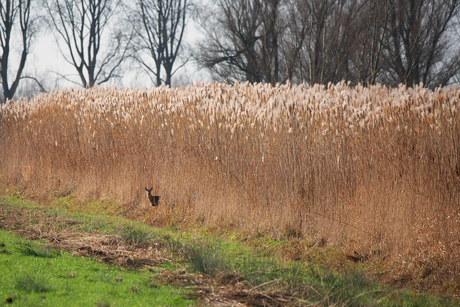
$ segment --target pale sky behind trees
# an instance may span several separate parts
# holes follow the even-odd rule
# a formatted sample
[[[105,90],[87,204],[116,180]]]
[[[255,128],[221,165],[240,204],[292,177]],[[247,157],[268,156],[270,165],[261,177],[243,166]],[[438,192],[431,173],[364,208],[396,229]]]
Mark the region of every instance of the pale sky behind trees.
[[[43,79],[43,85],[47,91],[52,90],[57,87],[79,87],[79,85],[69,82],[60,77],[57,73],[76,76],[75,68],[64,60],[59,50],[58,45],[53,35],[47,25],[42,25],[42,30],[35,38],[29,55],[28,56],[24,75],[29,75],[36,76],[41,82]],[[121,87],[143,88],[144,87],[148,88],[153,86],[149,77],[138,67],[130,61],[126,61],[123,65],[121,72],[123,78],[110,80],[106,85],[115,85]],[[211,81],[211,77],[208,72],[203,69],[199,70],[194,62],[190,60],[184,67],[178,70],[173,79],[173,86],[188,85],[191,79],[195,81],[202,82]],[[192,48],[193,44],[201,37],[200,31],[194,21],[190,20],[186,30],[184,45],[185,48]],[[36,86],[32,80],[23,79],[19,86],[19,96],[23,93],[27,92],[26,86]],[[11,56],[16,56],[16,53]]]
[[[431,89],[444,79],[434,76],[437,72],[448,75],[452,66],[457,73],[443,85],[458,84],[460,80],[460,60],[455,56],[460,50],[460,0],[433,0],[419,3],[422,9],[410,11],[405,0],[366,1],[306,0],[188,0],[187,23],[180,56],[174,64],[174,69],[178,69],[172,79],[172,86],[189,85],[191,80],[202,82],[218,80],[276,83],[288,80],[293,83],[321,83],[345,81],[369,83],[378,82],[394,85],[402,78],[415,72],[415,80],[422,79],[423,65],[427,64],[430,78],[425,78]],[[81,87],[80,79],[74,66],[64,59],[63,54],[70,54],[62,39],[56,40],[56,31],[50,23],[50,16],[42,4],[44,0],[34,0],[34,12],[40,15],[22,76],[15,97],[29,97],[44,90],[50,91],[66,87]],[[140,64],[129,58],[124,60],[118,70],[117,76],[102,84],[136,88],[149,88],[156,85]],[[110,45],[110,28],[121,28],[126,36],[131,29],[127,7],[136,4],[136,0],[120,0],[119,14],[113,16],[103,33],[101,50]],[[9,75],[14,73],[21,53],[21,44],[11,45]],[[438,38],[435,29],[443,32],[442,20],[446,20],[448,11],[442,11],[442,3],[455,7],[448,30]],[[432,42],[439,43],[433,52],[428,50]],[[380,60],[377,69],[373,67],[375,59]],[[20,33],[18,29],[12,38],[18,39]],[[368,79],[371,72],[376,73],[376,78]],[[413,58],[422,58],[419,66]],[[415,17],[416,25],[407,21]],[[382,44],[386,50],[375,49]],[[388,3],[383,9],[381,3]],[[371,41],[377,34],[377,40]],[[363,9],[368,1],[369,6]]]

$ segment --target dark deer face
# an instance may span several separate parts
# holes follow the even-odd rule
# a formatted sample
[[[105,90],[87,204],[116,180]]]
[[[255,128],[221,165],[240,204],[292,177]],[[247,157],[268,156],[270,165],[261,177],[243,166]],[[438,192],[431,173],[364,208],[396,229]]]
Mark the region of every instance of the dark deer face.
[[[155,196],[151,194],[151,192],[153,188],[147,189],[147,187],[145,187],[146,192],[149,200],[151,202],[152,206],[157,206],[159,203],[160,196]]]

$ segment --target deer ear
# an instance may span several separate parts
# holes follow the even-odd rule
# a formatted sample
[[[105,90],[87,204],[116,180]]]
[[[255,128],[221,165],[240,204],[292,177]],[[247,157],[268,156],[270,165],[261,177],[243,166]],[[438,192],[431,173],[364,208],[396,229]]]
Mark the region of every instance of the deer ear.
[[[145,190],[148,191],[147,187],[145,187]]]

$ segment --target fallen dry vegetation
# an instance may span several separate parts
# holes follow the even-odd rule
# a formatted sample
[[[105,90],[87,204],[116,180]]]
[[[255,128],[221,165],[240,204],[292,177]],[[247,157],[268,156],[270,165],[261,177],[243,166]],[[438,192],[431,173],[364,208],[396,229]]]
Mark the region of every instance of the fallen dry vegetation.
[[[66,251],[75,256],[90,257],[95,258],[100,262],[110,263],[130,269],[137,269],[148,268],[153,275],[156,271],[155,269],[165,263],[172,264],[183,263],[187,261],[184,247],[171,246],[159,239],[148,238],[137,243],[131,242],[121,235],[84,231],[78,227],[82,222],[55,215],[46,214],[45,210],[35,209],[14,208],[0,203],[0,229],[12,231],[31,240],[44,240],[56,248]],[[205,275],[187,272],[187,267],[182,266],[176,269],[160,269],[157,275],[152,276],[153,280],[160,284],[165,284],[188,288],[193,290],[192,298],[201,300],[206,306],[283,306],[287,303],[293,302],[293,296],[290,292],[273,294],[240,282],[240,277],[232,273],[223,273],[216,276]]]
[[[120,203],[117,213],[155,225],[193,224],[235,229],[254,234],[268,234],[275,238],[303,238],[317,245],[335,245],[357,261],[376,258],[401,264],[392,274],[392,279],[404,283],[417,280],[417,287],[425,289],[434,287],[441,291],[458,293],[460,282],[459,254],[460,238],[460,89],[390,88],[379,86],[349,88],[346,84],[323,86],[280,86],[241,84],[229,85],[216,83],[180,88],[161,87],[148,90],[118,90],[114,88],[95,88],[88,90],[65,90],[5,104],[1,109],[0,145],[2,149],[0,156],[1,181],[8,186],[21,186],[28,195],[44,196],[72,194],[81,199],[114,199]],[[153,186],[155,193],[161,196],[159,208],[150,208],[145,195],[144,186]]]
[[[131,244],[118,235],[111,235],[104,233],[89,232],[75,229],[81,222],[54,216],[47,216],[38,210],[26,210],[18,208],[13,208],[0,204],[0,212],[2,213],[0,221],[0,229],[13,231],[31,240],[36,240],[40,239],[45,240],[53,245],[71,253],[77,256],[85,256],[98,258],[102,262],[112,263],[121,266],[132,269],[152,266],[156,266],[165,261],[171,261],[171,253],[164,247],[159,247],[155,244],[146,246],[139,246],[136,244]],[[33,214],[32,218],[29,214]]]

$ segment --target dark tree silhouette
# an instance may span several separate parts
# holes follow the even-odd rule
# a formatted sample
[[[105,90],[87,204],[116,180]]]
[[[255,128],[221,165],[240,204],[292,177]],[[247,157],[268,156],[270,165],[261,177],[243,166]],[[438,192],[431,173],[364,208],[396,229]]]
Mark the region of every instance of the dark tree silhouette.
[[[106,31],[120,4],[118,0],[46,0],[45,4],[49,17],[50,23],[54,29],[55,36],[62,54],[66,61],[76,68],[82,87],[91,87],[95,85],[104,83],[117,76],[116,72],[122,62],[127,57],[128,43],[131,37],[120,31],[113,32],[107,45],[107,49],[102,52],[101,47],[105,46],[103,41],[104,31]],[[65,76],[62,76],[67,80],[78,84],[78,82],[69,79]],[[62,41],[64,46],[59,45]]]
[[[453,25],[454,17],[458,14],[460,6],[460,0],[409,0],[389,0],[391,10],[389,22],[390,40],[387,51],[387,60],[389,64],[386,83],[394,84],[403,83],[409,86],[423,82],[426,86],[433,87],[440,85],[447,85],[449,81],[458,71],[460,58],[457,54],[452,57],[449,53],[454,44],[449,39],[449,32]]]
[[[37,19],[36,17],[31,17],[31,0],[0,0],[0,45],[1,49],[0,56],[0,76],[2,84],[3,94],[1,101],[4,102],[8,99],[12,99],[15,93],[25,66],[30,47],[32,37],[34,36],[36,28],[33,26]],[[13,82],[9,83],[10,70],[11,51],[16,49],[14,43],[19,43],[22,45],[17,68],[13,75]],[[15,33],[20,34],[16,36]],[[19,27],[19,29],[14,28]]]
[[[200,66],[208,69],[220,80],[228,79],[229,83],[235,80],[255,82],[270,82],[272,76],[265,78],[264,74],[271,74],[272,70],[263,65],[275,65],[275,61],[271,61],[269,53],[273,51],[277,54],[277,37],[263,32],[265,17],[273,17],[272,23],[267,24],[266,29],[274,29],[276,22],[277,13],[266,14],[263,0],[220,0],[213,9],[203,10],[200,16],[201,26],[205,33],[206,37],[198,46],[199,51],[195,54],[195,58]],[[273,71],[275,79],[278,72],[274,66]],[[266,45],[261,46],[262,42]]]
[[[133,55],[135,60],[150,74],[154,75],[157,87],[162,84],[171,85],[171,79],[175,72],[187,62],[187,59],[178,67],[174,70],[175,65],[181,50],[189,7],[187,0],[137,0],[136,5],[131,14],[130,19],[134,30],[135,28],[135,41],[133,45]],[[164,71],[164,80],[162,77],[162,71]],[[154,61],[152,66],[150,59]]]
[[[289,81],[296,83],[302,82],[326,84],[330,82],[335,83],[345,80],[353,83],[373,84],[377,82],[393,85],[404,83],[410,86],[422,82],[429,87],[448,84],[458,78],[460,66],[458,41],[454,39],[455,21],[459,14],[460,0],[263,0],[218,0],[212,8],[205,8],[199,19],[206,37],[197,47],[196,60],[200,67],[210,70],[217,80],[261,82],[273,83]]]

